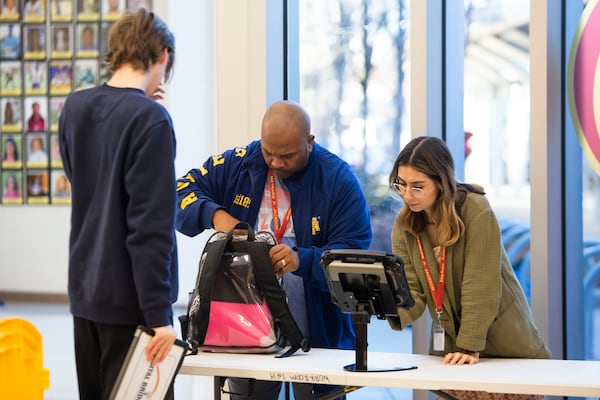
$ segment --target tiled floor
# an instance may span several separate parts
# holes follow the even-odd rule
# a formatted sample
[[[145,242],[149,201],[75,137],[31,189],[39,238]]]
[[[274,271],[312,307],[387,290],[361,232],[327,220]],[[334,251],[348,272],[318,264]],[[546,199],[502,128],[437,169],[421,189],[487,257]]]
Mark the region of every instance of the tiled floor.
[[[74,362],[72,320],[67,304],[56,304],[17,302],[7,302],[0,305],[0,319],[7,318],[22,318],[33,324],[42,335],[43,353],[43,367],[49,370],[50,380],[50,386],[44,393],[44,400],[77,400],[77,386]],[[410,330],[399,332],[392,331],[388,326],[386,321],[379,321],[373,317],[368,327],[369,351],[402,352],[410,352],[411,346],[411,335]],[[207,378],[194,378],[186,376],[178,376],[176,383],[176,396],[178,400],[198,399],[203,400],[212,398],[212,380]],[[364,388],[347,395],[348,400],[370,400],[374,399],[389,400],[412,400],[412,391],[400,389],[372,388]],[[179,315],[185,311],[177,309],[175,314]],[[7,366],[0,365],[0,369]],[[395,343],[391,348],[390,343]]]

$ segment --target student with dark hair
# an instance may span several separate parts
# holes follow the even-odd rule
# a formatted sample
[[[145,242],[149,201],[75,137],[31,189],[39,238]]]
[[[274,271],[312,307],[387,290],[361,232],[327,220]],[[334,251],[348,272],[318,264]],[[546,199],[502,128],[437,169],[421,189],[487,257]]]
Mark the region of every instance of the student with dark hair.
[[[147,359],[155,365],[163,361],[173,345],[177,333],[173,325],[173,306],[178,294],[177,248],[174,225],[176,204],[174,159],[175,155],[175,137],[171,116],[157,100],[164,94],[161,84],[171,76],[175,54],[175,39],[168,27],[157,15],[145,9],[124,15],[111,27],[108,38],[108,52],[104,60],[114,73],[108,82],[93,88],[72,92],[67,98],[59,119],[59,144],[65,172],[71,184],[72,201],[68,290],[71,312],[74,317],[75,353],[80,399],[108,399],[138,324],[151,328],[156,333],[145,348]],[[174,399],[172,386],[166,398]]]

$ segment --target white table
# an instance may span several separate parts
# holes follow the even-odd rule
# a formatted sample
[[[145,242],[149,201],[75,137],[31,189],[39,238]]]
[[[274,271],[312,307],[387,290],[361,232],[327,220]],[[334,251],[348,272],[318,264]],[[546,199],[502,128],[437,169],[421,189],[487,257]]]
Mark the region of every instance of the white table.
[[[355,352],[346,350],[312,349],[307,353],[298,352],[289,358],[278,359],[272,355],[205,353],[185,357],[180,374],[220,377],[238,377],[265,380],[297,382],[351,386],[373,386],[431,390],[451,389],[462,390],[482,390],[490,392],[586,397],[600,398],[600,361],[505,359],[481,359],[478,364],[461,366],[443,365],[440,357],[414,354],[368,352],[367,369],[382,367],[417,366],[414,370],[383,372],[352,372],[344,370],[343,366],[355,363]],[[214,388],[216,397],[219,388]]]

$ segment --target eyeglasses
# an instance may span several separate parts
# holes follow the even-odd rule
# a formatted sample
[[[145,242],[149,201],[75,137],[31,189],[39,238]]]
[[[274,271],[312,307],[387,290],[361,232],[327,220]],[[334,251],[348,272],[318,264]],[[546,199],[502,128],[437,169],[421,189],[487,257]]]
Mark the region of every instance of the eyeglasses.
[[[408,186],[404,183],[400,183],[398,177],[391,183],[390,187],[395,191],[401,196],[404,197],[406,193]],[[417,199],[421,199],[425,196],[425,192],[422,188],[418,187],[410,186],[410,193],[413,197]]]

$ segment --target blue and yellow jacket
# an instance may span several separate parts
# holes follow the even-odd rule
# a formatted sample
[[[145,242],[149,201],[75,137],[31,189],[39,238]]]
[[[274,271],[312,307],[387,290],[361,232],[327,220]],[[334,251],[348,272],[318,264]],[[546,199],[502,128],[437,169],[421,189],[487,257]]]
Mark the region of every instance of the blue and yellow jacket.
[[[369,212],[365,196],[358,180],[348,164],[315,142],[307,164],[303,170],[283,181],[290,192],[293,221],[301,267],[293,273],[303,278],[311,343],[315,347],[351,349],[355,348],[355,337],[349,314],[343,314],[332,301],[320,261],[323,250],[340,248],[355,249],[368,249],[372,238]],[[212,227],[212,216],[217,209],[225,209],[234,217],[255,226],[267,177],[268,168],[262,156],[260,141],[256,140],[245,147],[238,147],[211,157],[199,169],[193,169],[178,181],[178,211],[176,225],[179,231],[189,236],[194,236]]]

